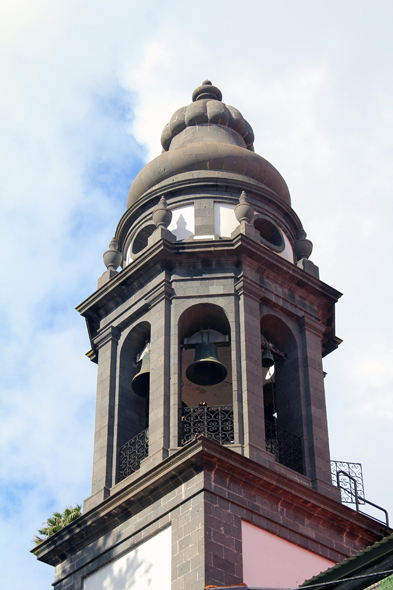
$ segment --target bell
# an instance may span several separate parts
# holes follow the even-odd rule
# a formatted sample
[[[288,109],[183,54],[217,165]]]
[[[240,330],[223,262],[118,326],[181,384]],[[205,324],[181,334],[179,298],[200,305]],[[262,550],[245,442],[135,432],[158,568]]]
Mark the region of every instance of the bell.
[[[148,352],[142,357],[142,361],[140,370],[134,377],[132,381],[132,388],[135,393],[140,396],[147,398],[149,394],[150,374],[150,353]]]
[[[186,375],[189,380],[195,384],[204,386],[215,385],[219,383],[225,379],[227,375],[227,371],[224,365],[217,359],[217,348],[216,344],[209,342],[207,343],[200,343],[196,345],[195,352],[195,358],[193,363],[189,365],[186,371]]]
[[[262,354],[262,367],[265,368],[269,368],[273,366],[274,364],[274,358],[270,350],[266,349],[265,349]]]

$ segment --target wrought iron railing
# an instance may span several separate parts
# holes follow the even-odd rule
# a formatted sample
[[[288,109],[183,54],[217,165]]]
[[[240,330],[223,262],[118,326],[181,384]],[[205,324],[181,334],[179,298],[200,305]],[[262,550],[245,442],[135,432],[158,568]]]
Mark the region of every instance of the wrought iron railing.
[[[271,422],[267,421],[265,423],[266,450],[273,454],[277,462],[303,475],[303,468],[302,447],[301,438],[286,431]]]
[[[145,429],[122,446],[120,447],[119,456],[119,474],[118,479],[119,482],[139,469],[141,461],[148,456],[149,444],[149,430]]]
[[[338,486],[338,482],[340,481],[341,500],[344,503],[356,503],[355,494],[355,486],[354,481],[356,481],[356,487],[357,495],[363,498],[365,497],[362,469],[362,465],[359,463],[354,463],[339,461],[335,461],[331,460],[331,476],[333,485]],[[337,475],[341,472],[347,473],[350,477],[345,477],[339,480]],[[359,501],[360,504],[365,502]]]
[[[179,412],[179,444],[183,445],[201,435],[214,440],[222,444],[234,444],[234,430],[233,409],[233,405],[220,405],[218,406],[202,406],[181,408]]]
[[[356,464],[345,462],[331,461],[332,473],[334,469],[335,481],[332,482],[340,489],[342,501],[348,503],[354,503],[356,511],[369,517],[389,527],[389,516],[386,509],[364,498],[360,493],[360,489],[364,492],[361,464]],[[359,505],[366,504],[384,513],[384,519],[383,521],[371,514],[360,511]],[[344,470],[348,468],[348,472]]]

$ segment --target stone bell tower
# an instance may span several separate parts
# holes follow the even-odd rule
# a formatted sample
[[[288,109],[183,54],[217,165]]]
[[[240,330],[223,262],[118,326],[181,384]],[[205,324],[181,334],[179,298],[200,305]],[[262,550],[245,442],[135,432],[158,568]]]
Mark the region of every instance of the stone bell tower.
[[[145,166],[132,183],[125,211],[104,258],[107,270],[98,281],[98,289],[77,308],[86,320],[91,342],[89,357],[98,367],[92,494],[84,502],[84,516],[41,545],[38,558],[56,566],[55,589],[138,589],[147,586],[176,590],[245,583],[254,587],[292,587],[374,542],[384,534],[381,525],[341,504],[338,491],[331,482],[322,357],[337,348],[334,308],[340,293],[320,280],[318,269],[309,259],[313,247],[292,207],[288,188],[280,173],[266,160],[254,152],[252,128],[236,108],[223,104],[220,90],[207,80],[193,92],[191,104],[176,111],[162,132],[162,154]]]

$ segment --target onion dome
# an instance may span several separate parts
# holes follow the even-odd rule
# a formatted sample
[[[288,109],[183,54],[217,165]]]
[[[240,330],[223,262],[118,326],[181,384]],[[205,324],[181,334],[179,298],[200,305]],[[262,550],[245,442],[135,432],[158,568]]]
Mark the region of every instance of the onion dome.
[[[219,125],[230,128],[238,134],[244,141],[246,148],[253,151],[254,134],[250,125],[236,108],[222,103],[222,93],[218,88],[212,85],[210,81],[206,81],[192,93],[193,103],[176,111],[169,122],[164,128],[161,138],[162,146],[165,152],[169,150],[173,138],[180,134],[185,128],[200,125]]]
[[[222,103],[222,92],[208,80],[193,91],[191,104],[176,111],[162,132],[161,141],[164,152],[146,165],[136,177],[130,189],[127,202],[127,208],[132,207],[141,197],[148,198],[152,191],[164,191],[171,186],[197,179],[200,184],[205,179],[211,182],[213,178],[227,179],[228,183],[235,182],[242,183],[243,188],[267,190],[269,197],[290,205],[290,194],[284,179],[276,169],[265,159],[254,152],[254,134],[250,125],[236,108]]]

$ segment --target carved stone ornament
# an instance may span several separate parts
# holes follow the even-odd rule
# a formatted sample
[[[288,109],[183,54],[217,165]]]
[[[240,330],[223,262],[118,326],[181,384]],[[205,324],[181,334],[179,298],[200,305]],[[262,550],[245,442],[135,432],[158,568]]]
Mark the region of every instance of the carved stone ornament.
[[[153,211],[153,222],[157,228],[162,227],[166,229],[170,224],[172,219],[172,212],[167,208],[167,204],[164,196],[162,196],[158,204]]]
[[[251,224],[252,220],[254,216],[254,209],[247,199],[247,195],[245,191],[242,191],[239,200],[239,204],[235,208],[235,215],[239,223],[247,223]]]
[[[311,254],[313,249],[313,245],[311,241],[307,239],[307,235],[303,228],[300,228],[298,235],[298,240],[293,244],[293,249],[298,260],[304,259],[308,259]]]
[[[122,260],[122,256],[121,252],[117,248],[117,243],[114,237],[109,244],[109,250],[104,252],[103,257],[104,263],[108,270],[116,271],[120,265]]]

